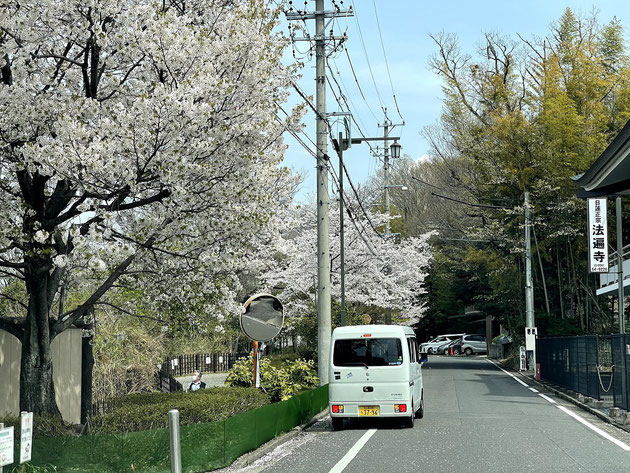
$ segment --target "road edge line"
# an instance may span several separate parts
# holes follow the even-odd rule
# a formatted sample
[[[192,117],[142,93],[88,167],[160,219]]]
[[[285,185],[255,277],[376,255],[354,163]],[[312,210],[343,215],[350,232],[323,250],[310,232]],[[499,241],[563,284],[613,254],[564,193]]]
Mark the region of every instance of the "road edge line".
[[[511,373],[501,367],[496,363],[493,361],[489,359],[487,359],[487,361],[511,377],[523,386],[529,388],[529,385],[524,382]]]
[[[590,413],[596,416],[605,422],[625,432],[630,432],[630,426],[625,426],[617,423],[611,418],[602,412],[587,405],[581,402],[567,394],[555,388],[551,385],[537,380],[532,376],[528,376],[517,373],[518,376],[523,378],[542,389],[550,391],[558,397],[575,405],[581,409]],[[503,365],[498,359],[496,362],[491,362],[498,367],[499,364]]]
[[[356,456],[363,447],[372,436],[376,433],[377,429],[369,429],[332,468],[328,473],[341,473]]]
[[[570,410],[564,406],[559,405],[555,406],[567,414],[602,437],[626,451],[630,451],[630,446],[620,440],[615,438],[611,435],[594,425],[589,422],[585,419]]]

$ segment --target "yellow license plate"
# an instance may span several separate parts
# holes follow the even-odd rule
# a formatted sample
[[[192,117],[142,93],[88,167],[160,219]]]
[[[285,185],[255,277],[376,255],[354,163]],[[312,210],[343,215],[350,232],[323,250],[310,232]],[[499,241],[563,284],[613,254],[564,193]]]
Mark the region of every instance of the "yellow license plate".
[[[379,406],[359,406],[359,416],[379,416]]]

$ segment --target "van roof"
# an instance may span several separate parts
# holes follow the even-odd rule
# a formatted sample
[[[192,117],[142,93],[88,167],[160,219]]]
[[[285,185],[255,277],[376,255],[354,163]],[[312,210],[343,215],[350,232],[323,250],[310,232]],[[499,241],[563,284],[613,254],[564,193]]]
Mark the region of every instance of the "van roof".
[[[332,334],[333,338],[343,338],[356,337],[357,335],[370,334],[373,336],[394,336],[415,335],[415,332],[409,326],[387,325],[356,325],[354,326],[347,326],[335,328]]]

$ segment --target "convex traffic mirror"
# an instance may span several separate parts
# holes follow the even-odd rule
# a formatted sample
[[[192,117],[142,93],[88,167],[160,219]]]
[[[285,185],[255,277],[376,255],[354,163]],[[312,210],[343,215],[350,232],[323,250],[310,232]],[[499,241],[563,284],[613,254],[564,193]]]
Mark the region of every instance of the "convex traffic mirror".
[[[245,313],[241,314],[240,321],[241,328],[246,335],[251,339],[255,341],[262,342],[268,341],[277,336],[282,328],[284,319],[283,310],[283,306],[279,299],[272,295],[268,294],[256,294],[248,299],[244,304]]]

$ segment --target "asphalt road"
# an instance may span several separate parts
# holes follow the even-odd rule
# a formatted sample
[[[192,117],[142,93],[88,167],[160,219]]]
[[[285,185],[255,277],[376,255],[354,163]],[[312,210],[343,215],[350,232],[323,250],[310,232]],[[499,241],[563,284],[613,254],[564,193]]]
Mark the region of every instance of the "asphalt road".
[[[482,357],[447,358],[434,356],[423,367],[425,390],[425,418],[417,420],[413,429],[405,429],[399,423],[384,419],[347,422],[345,431],[333,432],[329,416],[247,468],[238,471],[275,473],[328,472],[340,473],[395,472],[485,473],[508,472],[571,473],[580,472],[615,473],[630,472],[630,435],[547,393],[538,393],[523,385]]]

